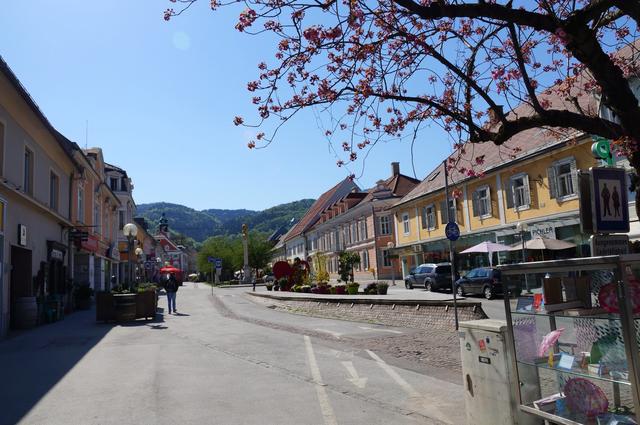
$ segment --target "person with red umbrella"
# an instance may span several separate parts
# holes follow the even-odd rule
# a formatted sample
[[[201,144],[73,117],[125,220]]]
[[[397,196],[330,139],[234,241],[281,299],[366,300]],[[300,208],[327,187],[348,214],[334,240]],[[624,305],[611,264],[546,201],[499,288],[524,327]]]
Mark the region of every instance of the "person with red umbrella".
[[[176,295],[178,288],[178,283],[175,276],[175,273],[169,273],[169,277],[165,284],[165,290],[167,295],[168,305],[168,309],[170,315],[172,312],[175,314],[177,313],[176,304]]]

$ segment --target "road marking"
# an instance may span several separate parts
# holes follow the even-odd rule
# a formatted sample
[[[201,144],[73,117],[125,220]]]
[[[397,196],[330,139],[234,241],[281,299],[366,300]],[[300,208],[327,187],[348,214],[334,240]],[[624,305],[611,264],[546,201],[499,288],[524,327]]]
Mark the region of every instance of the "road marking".
[[[313,330],[320,332],[327,333],[339,339],[343,334],[338,332],[317,328]]]
[[[387,374],[406,392],[412,402],[420,405],[428,416],[446,423],[451,423],[450,419],[436,406],[436,400],[430,400],[429,404],[420,394],[390,366],[383,360],[373,352],[369,350],[365,350]]]
[[[353,362],[349,361],[343,361],[342,364],[347,370],[351,377],[347,379],[360,389],[364,389],[366,385],[368,378],[364,377],[360,378],[353,364]]]
[[[304,335],[305,344],[310,368],[313,380],[314,380],[317,394],[322,414],[324,419],[325,425],[337,425],[337,421],[325,388],[316,359],[309,336]]]
[[[376,362],[396,383],[402,387],[409,396],[409,397],[416,398],[420,397],[420,394],[391,367],[378,356],[370,350],[365,350]]]
[[[360,329],[367,330],[375,331],[386,332],[397,334],[401,334],[404,332],[394,330],[377,328],[372,328],[368,327],[358,326]]]

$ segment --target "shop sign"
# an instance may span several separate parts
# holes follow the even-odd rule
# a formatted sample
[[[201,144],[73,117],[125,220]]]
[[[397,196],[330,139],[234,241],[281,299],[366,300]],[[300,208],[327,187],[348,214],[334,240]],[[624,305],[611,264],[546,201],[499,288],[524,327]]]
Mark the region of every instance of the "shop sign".
[[[64,257],[64,256],[63,252],[57,249],[51,249],[50,254],[50,260],[54,260],[63,261]]]
[[[590,237],[591,252],[592,256],[601,256],[614,255],[629,254],[629,239],[628,235],[594,235]]]
[[[529,225],[530,234],[532,239],[538,237],[546,238],[551,239],[556,239],[555,226],[551,223],[545,222],[543,223],[538,223]]]
[[[27,226],[23,224],[19,224],[18,227],[18,244],[21,246],[27,246]]]
[[[112,244],[110,248],[110,252],[111,256],[112,259],[118,261],[120,260],[120,252],[115,244]]]
[[[629,233],[629,216],[627,182],[626,171],[622,168],[615,168],[591,167],[591,196],[593,208],[593,229],[594,233]]]
[[[81,244],[81,248],[91,252],[97,252],[99,248],[99,244],[98,240],[95,236],[91,235],[90,234],[88,238],[86,241],[82,241]]]

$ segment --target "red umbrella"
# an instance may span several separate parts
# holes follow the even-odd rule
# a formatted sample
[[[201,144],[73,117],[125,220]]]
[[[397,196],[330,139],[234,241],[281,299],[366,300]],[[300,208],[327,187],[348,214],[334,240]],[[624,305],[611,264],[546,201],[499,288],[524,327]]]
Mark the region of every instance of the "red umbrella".
[[[173,266],[165,266],[160,269],[160,272],[164,274],[165,273],[180,273],[181,271],[181,270]]]

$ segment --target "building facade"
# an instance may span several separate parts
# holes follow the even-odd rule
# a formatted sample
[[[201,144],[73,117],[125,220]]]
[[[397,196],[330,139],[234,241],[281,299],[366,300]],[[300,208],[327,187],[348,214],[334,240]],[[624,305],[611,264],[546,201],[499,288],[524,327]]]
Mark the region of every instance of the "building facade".
[[[81,171],[73,156],[72,146],[60,137],[3,60],[0,58],[0,322],[0,337],[6,334],[15,318],[16,305],[21,298],[52,297],[68,304],[70,296],[70,268],[68,232],[72,225],[70,207],[71,182]]]
[[[393,229],[393,216],[390,209],[397,201],[413,189],[420,181],[401,174],[398,162],[393,162],[391,166],[391,175],[388,179],[379,181],[374,188],[363,192],[353,191],[326,208],[321,214],[319,221],[308,231],[307,250],[313,262],[322,261],[324,269],[328,271],[332,279],[338,279],[338,259],[342,251],[358,253],[361,262],[355,267],[354,278],[358,280],[391,279],[401,276],[398,262],[393,259],[390,248],[395,246],[395,233]]]

